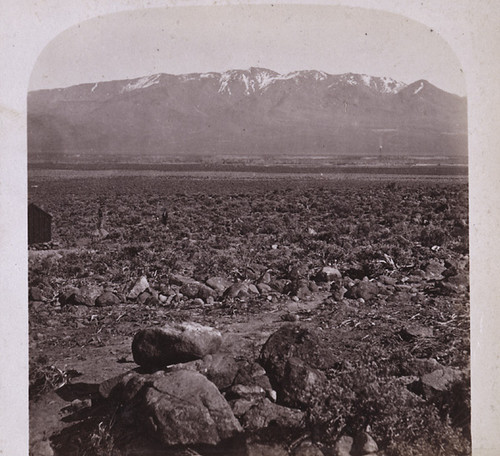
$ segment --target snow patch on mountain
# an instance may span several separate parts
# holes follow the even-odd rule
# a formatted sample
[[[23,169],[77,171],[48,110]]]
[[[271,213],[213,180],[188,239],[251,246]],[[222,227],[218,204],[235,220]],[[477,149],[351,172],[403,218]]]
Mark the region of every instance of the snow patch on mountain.
[[[418,94],[424,87],[424,83],[422,82],[420,82],[420,86],[414,91],[414,94]]]
[[[128,92],[132,91],[146,88],[159,83],[160,77],[159,73],[156,75],[148,76],[140,78],[130,82],[124,87],[122,88],[121,93]]]
[[[365,74],[361,74],[360,76],[365,86],[370,87],[371,87],[372,80],[371,76]]]

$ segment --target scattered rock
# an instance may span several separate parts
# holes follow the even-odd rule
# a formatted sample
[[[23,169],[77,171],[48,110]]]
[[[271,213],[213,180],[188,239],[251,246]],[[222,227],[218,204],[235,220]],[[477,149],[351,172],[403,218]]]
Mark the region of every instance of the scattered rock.
[[[48,440],[41,440],[37,442],[30,446],[30,453],[29,451],[30,456],[54,456],[54,452]]]
[[[310,441],[306,440],[307,441],[303,441],[297,448],[296,447],[292,454],[294,456],[324,456],[324,453],[315,445]]]
[[[434,334],[432,328],[422,326],[414,324],[415,325],[407,325],[401,329],[399,333],[402,338],[407,341],[411,341],[420,338],[430,338],[434,337]]]
[[[188,282],[182,285],[179,291],[185,296],[190,299],[194,299],[194,298],[198,297],[198,293],[200,288],[200,284],[199,282],[191,281],[193,282]]]
[[[338,269],[334,267],[328,266],[324,266],[318,273],[314,279],[318,282],[330,282],[341,279],[342,275]]]
[[[366,432],[364,431],[357,434],[354,439],[353,446],[351,452],[357,455],[366,455],[376,453],[378,452],[378,446],[374,439]]]
[[[75,294],[79,293],[79,289],[75,287],[71,286],[67,286],[62,289],[59,294],[59,301],[61,305],[65,305],[69,303],[68,302],[69,297]]]
[[[107,291],[106,291],[96,298],[95,302],[95,306],[98,307],[103,307],[112,306],[120,304],[120,300],[114,293]]]
[[[161,328],[154,328],[141,330],[134,337],[132,345],[132,351],[135,362],[147,369],[160,369],[171,364],[183,363],[204,357],[206,355],[214,353],[218,350],[222,342],[222,338],[221,333],[213,328],[190,322],[186,322],[175,324],[168,324]]]
[[[94,302],[91,297],[83,295],[82,294],[78,292],[79,293],[74,293],[68,297],[65,301],[65,305],[86,306],[90,307],[94,305]]]
[[[153,295],[148,291],[142,291],[136,299],[136,301],[137,303],[142,305],[146,303],[146,301],[153,297]]]
[[[246,450],[246,456],[288,456],[288,451],[284,447],[277,445],[267,445],[255,443],[248,443]]]
[[[253,362],[248,362],[240,367],[236,376],[234,379],[234,384],[238,384],[251,386],[254,385],[259,386],[265,390],[269,396],[273,390],[269,379],[265,371],[262,366],[257,363]]]
[[[196,372],[185,370],[180,370],[156,376],[152,375],[145,378],[139,390],[134,386],[132,395],[135,399],[125,404],[125,415],[132,416],[135,423],[143,423],[146,433],[166,446],[183,445],[216,445],[222,440],[230,438],[243,430],[233,414],[229,405],[220,393],[215,385],[202,375]]]
[[[45,301],[45,298],[42,291],[39,287],[30,287],[29,290],[29,300],[32,301]]]
[[[463,374],[460,370],[449,367],[444,367],[444,368],[436,370],[421,377],[421,381],[424,393],[426,397],[432,396],[434,392],[446,392],[454,382],[459,381],[463,379]]]
[[[285,324],[268,338],[261,351],[260,355],[259,362],[264,368],[273,385],[273,379],[280,379],[284,376],[286,364],[289,358],[295,357],[301,360],[306,364],[317,369],[326,369],[334,366],[336,362],[328,348],[324,346],[319,335],[319,330],[300,323]]]
[[[351,451],[353,447],[354,440],[352,437],[348,436],[343,436],[339,438],[335,444],[334,449],[334,456],[351,456]]]
[[[109,236],[109,232],[103,228],[101,228],[93,231],[92,234],[93,237],[103,239],[107,239]]]
[[[172,274],[169,276],[169,280],[171,284],[181,286],[191,283],[196,282],[195,280],[189,277],[178,274]]]
[[[193,301],[193,305],[199,307],[203,306],[204,304],[204,303],[203,299],[199,298],[195,298]]]
[[[345,294],[347,290],[343,285],[336,282],[333,282],[330,288],[331,293],[332,291],[332,296],[335,301],[340,301],[344,299]]]
[[[249,297],[251,293],[249,290],[249,282],[239,282],[232,285],[224,292],[223,297],[231,299],[237,298],[241,298],[240,299]]]
[[[330,367],[334,365],[333,357],[322,344],[317,332],[301,324],[289,324],[281,328],[272,335],[262,348],[259,361],[265,369],[273,387],[278,393],[278,403],[299,407],[304,406],[310,402],[314,395],[321,393],[326,381],[324,374],[316,369]]]
[[[206,285],[215,290],[218,294],[218,296],[221,296],[227,288],[229,288],[232,284],[231,282],[221,277],[212,277],[207,280],[206,281]]]
[[[385,285],[391,286],[395,286],[397,284],[397,280],[396,278],[385,275],[383,275],[379,277],[379,280]]]
[[[364,280],[358,282],[347,290],[345,297],[353,299],[357,299],[361,298],[367,301],[375,297],[378,293],[378,287],[376,283]]]
[[[242,399],[251,400],[258,397],[265,397],[266,393],[262,387],[255,385],[250,386],[238,384],[233,386],[227,391],[226,396],[227,400],[236,399]]]
[[[243,427],[247,431],[256,431],[264,429],[272,424],[282,429],[297,430],[305,428],[305,413],[299,410],[281,406],[276,404],[265,398],[260,397],[255,399],[239,399],[230,402],[233,412],[238,418]]]
[[[155,297],[154,295],[151,295],[144,301],[144,305],[147,306],[153,307],[157,307],[161,304],[160,303],[159,297]]]
[[[258,283],[257,286],[258,291],[262,294],[267,294],[271,292],[272,292],[272,290],[271,286],[265,283]]]
[[[412,365],[412,370],[411,375],[422,376],[430,373],[437,370],[445,368],[436,360],[432,358],[428,359],[415,359]]]
[[[127,299],[133,300],[137,298],[140,294],[149,289],[149,284],[147,278],[143,275],[131,288],[128,294],[127,295]]]
[[[253,284],[249,284],[248,287],[248,292],[255,295],[259,295],[260,293],[260,292],[257,287]]]
[[[199,360],[174,365],[169,367],[167,371],[182,370],[192,370],[200,373],[208,378],[213,383],[217,386],[219,390],[224,390],[230,387],[233,383],[238,371],[239,367],[233,357],[229,355],[221,353],[215,353],[214,355],[210,354]]]
[[[439,280],[443,278],[443,272],[447,269],[441,262],[437,260],[432,259],[423,267],[424,274],[424,278],[428,280]]]
[[[323,392],[326,386],[326,376],[320,371],[310,367],[301,360],[297,358],[289,358],[286,363],[284,375],[275,387],[278,395],[278,403],[297,408],[306,408],[310,404],[312,400]]]

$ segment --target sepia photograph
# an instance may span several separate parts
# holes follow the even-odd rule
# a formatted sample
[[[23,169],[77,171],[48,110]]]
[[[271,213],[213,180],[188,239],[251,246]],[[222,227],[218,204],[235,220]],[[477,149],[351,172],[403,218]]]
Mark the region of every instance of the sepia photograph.
[[[343,456],[472,455],[471,390],[470,111],[466,74],[457,54],[436,28],[399,14],[378,9],[347,6],[267,3],[134,8],[72,21],[43,45],[31,69],[26,95],[26,290],[28,443],[31,456]]]

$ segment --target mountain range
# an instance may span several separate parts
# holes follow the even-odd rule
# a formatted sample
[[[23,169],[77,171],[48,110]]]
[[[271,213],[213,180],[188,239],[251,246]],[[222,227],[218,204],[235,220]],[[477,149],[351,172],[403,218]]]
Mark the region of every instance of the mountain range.
[[[297,71],[283,75],[261,67],[244,70],[177,75],[159,74],[133,79],[84,84],[63,88],[33,91],[28,93],[28,151],[30,161],[61,161],[88,157],[105,162],[117,156],[146,161],[151,157],[198,156],[212,158],[227,156],[250,157],[368,155],[384,154],[402,156],[467,157],[467,98],[448,93],[423,80],[407,85],[389,78],[350,73],[333,75],[318,71]]]

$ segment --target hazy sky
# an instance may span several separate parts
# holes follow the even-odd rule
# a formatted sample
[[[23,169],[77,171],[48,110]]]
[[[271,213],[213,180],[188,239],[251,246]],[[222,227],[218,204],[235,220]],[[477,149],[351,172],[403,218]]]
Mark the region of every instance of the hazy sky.
[[[158,73],[221,72],[230,69],[244,69],[254,66],[267,68],[283,73],[298,70],[316,69],[335,74],[350,72],[390,77],[408,84],[422,78],[449,92],[465,95],[465,83],[459,61],[449,46],[434,30],[404,17],[374,10],[326,6],[281,6],[262,5],[256,6],[178,7],[127,12],[96,18],[73,27],[54,38],[39,56],[30,79],[30,90],[61,87],[82,83],[131,78]]]

